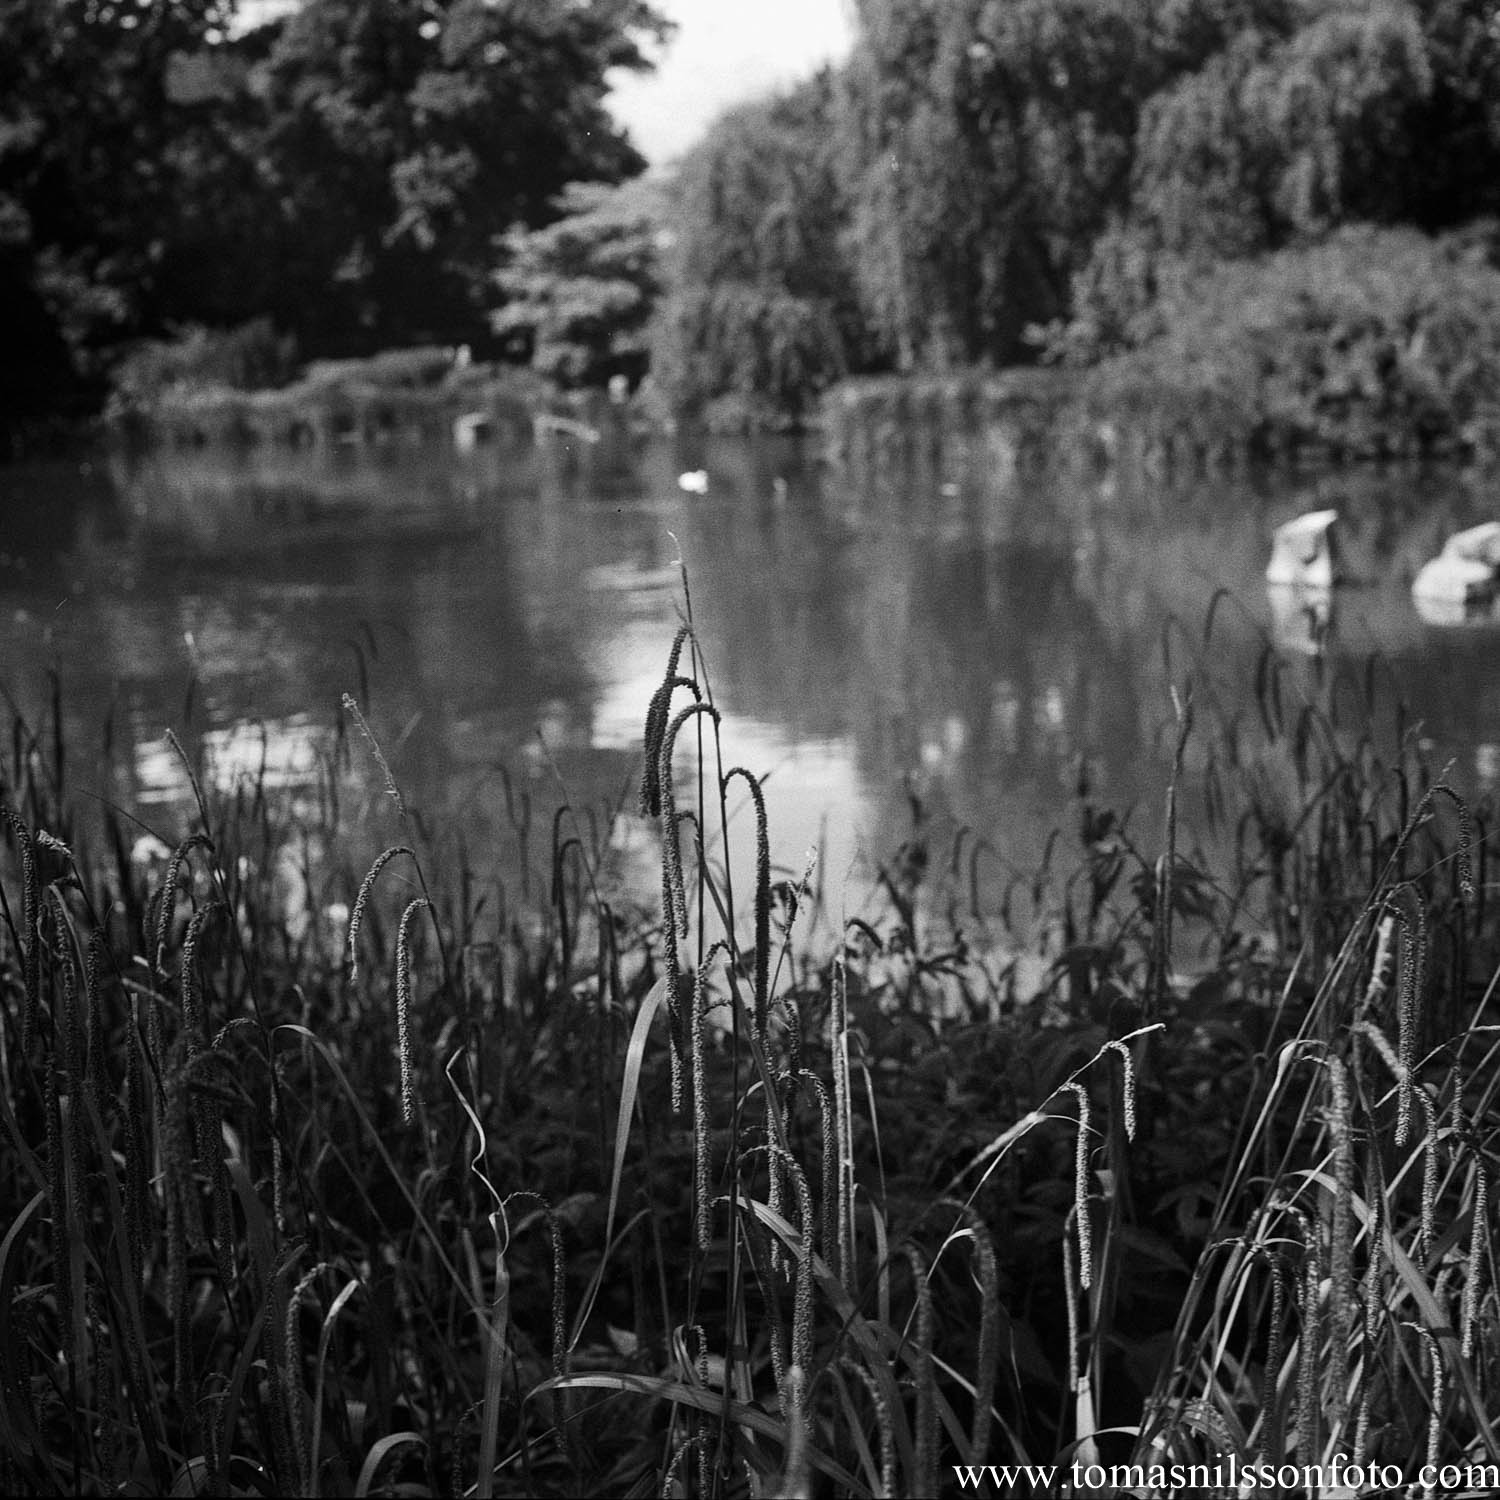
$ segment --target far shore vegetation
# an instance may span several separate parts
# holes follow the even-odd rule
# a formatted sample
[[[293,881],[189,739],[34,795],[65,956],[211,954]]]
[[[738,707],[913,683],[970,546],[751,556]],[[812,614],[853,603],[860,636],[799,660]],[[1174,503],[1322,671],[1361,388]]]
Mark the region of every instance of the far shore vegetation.
[[[646,414],[733,429],[807,422],[824,391],[843,378],[1060,365],[1100,424],[1190,406],[1227,441],[1270,456],[1313,446],[1342,457],[1495,459],[1500,440],[1500,30],[1489,0],[941,0],[859,0],[851,57],[780,95],[730,109],[670,172],[653,177],[603,107],[610,69],[645,67],[667,24],[641,0],[488,6],[475,0],[310,0],[291,16],[241,32],[227,0],[125,6],[11,5],[0,18],[0,290],[13,332],[0,356],[0,408],[11,434],[204,386],[271,389],[305,377],[310,366],[425,348],[477,366],[524,366],[559,391],[628,383]]]

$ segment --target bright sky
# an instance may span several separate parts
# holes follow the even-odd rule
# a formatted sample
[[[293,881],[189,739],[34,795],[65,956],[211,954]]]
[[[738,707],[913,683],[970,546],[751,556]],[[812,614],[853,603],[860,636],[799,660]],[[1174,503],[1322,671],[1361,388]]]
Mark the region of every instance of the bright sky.
[[[679,25],[653,76],[623,75],[611,101],[615,113],[629,129],[636,144],[653,165],[665,164],[694,143],[717,114],[730,106],[808,76],[826,61],[841,59],[850,48],[852,0],[655,0],[656,7]]]

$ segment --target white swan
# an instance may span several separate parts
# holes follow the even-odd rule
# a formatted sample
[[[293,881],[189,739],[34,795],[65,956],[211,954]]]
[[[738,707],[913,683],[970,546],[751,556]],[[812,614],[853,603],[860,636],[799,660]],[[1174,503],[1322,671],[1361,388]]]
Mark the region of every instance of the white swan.
[[[1339,518],[1337,510],[1327,509],[1305,514],[1278,527],[1273,536],[1273,551],[1266,575],[1268,584],[1328,588],[1340,581],[1338,554],[1334,529]]]
[[[1500,588],[1500,521],[1489,521],[1451,536],[1438,556],[1427,563],[1419,570],[1413,583],[1413,595],[1418,602],[1462,606],[1487,600]]]

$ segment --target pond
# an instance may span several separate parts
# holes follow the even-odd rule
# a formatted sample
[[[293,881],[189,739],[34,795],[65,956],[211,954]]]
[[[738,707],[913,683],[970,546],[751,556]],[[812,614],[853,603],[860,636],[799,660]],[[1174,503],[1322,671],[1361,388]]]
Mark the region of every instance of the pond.
[[[0,470],[0,684],[31,723],[47,717],[53,671],[60,682],[67,778],[75,794],[117,804],[172,843],[191,823],[191,793],[169,727],[222,786],[245,774],[310,791],[344,692],[357,698],[419,828],[458,831],[471,867],[544,878],[554,806],[633,809],[643,718],[683,608],[680,559],[723,728],[724,760],[765,776],[775,864],[800,875],[811,845],[852,912],[911,826],[912,797],[988,839],[1003,867],[1031,869],[1085,780],[1095,801],[1130,808],[1155,839],[1171,756],[1174,686],[1207,661],[1219,686],[1216,713],[1254,718],[1271,640],[1285,656],[1275,686],[1290,708],[1379,687],[1392,711],[1376,732],[1415,734],[1467,797],[1500,779],[1500,631],[1489,623],[1427,624],[1411,603],[1410,578],[1451,532],[1496,513],[1494,499],[1463,474],[1347,472],[1163,486],[1144,476],[829,471],[811,442],[615,438],[589,449],[556,439],[532,451],[171,452]],[[1338,507],[1357,584],[1337,592],[1331,610],[1276,603],[1263,581],[1273,526],[1302,511]],[[365,773],[368,854],[402,833],[365,745],[352,733],[343,750]],[[627,818],[615,842],[647,869],[650,838]],[[685,493],[678,474],[703,469],[707,492]]]

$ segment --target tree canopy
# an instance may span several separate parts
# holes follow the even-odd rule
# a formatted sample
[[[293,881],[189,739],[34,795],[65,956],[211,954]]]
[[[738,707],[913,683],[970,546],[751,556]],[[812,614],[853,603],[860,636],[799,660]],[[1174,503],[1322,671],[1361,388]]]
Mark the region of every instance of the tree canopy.
[[[648,361],[647,327],[658,288],[658,249],[664,214],[660,191],[650,182],[635,181],[615,188],[575,183],[559,201],[564,216],[538,229],[517,229],[506,237],[495,279],[504,302],[492,316],[492,325],[510,352],[562,387],[601,385],[618,374],[637,384],[645,374]]]
[[[793,91],[726,112],[679,168],[672,198],[673,239],[665,258],[666,295],[658,312],[652,375],[675,405],[691,409],[715,402],[735,407],[744,418],[795,418],[818,392],[859,361],[862,330],[851,271],[840,240],[840,189],[832,145],[833,77],[824,72]]]
[[[0,305],[14,334],[0,360],[0,395],[14,416],[28,393],[52,404],[89,383],[123,339],[195,323],[229,326],[267,315],[308,353],[342,355],[413,341],[472,341],[487,336],[496,241],[516,225],[539,226],[555,214],[558,195],[573,181],[621,182],[645,165],[604,106],[610,70],[643,68],[668,25],[644,0],[307,0],[287,18],[235,35],[233,0],[12,0],[0,10]]]
[[[1289,295],[1367,254],[1427,265],[1407,239],[1355,234],[1323,259],[1311,253],[1353,225],[1441,233],[1500,212],[1500,5],[1494,0],[857,0],[855,45],[796,149],[804,164],[763,179],[806,96],[729,113],[682,167],[679,250],[656,354],[671,384],[710,393],[740,386],[795,406],[794,378],[810,390],[842,368],[915,370],[1022,362],[1045,356],[1089,363],[1161,341],[1166,325],[1185,318],[1203,339],[1213,330],[1188,316],[1194,296],[1244,282],[1210,272],[1240,261],[1290,256],[1253,274],[1263,297],[1281,276]],[[817,262],[837,275],[809,298],[803,261],[765,253],[766,240],[784,223],[816,223]],[[1479,278],[1443,273],[1438,281],[1476,317],[1490,304]],[[1356,277],[1379,324],[1394,307],[1379,281]],[[770,346],[819,350],[816,359],[783,359],[773,373],[765,358]],[[810,343],[789,331],[823,329]]]
[[[0,307],[12,336],[0,357],[0,402],[6,419],[86,393],[127,340],[184,330],[257,327],[232,349],[271,351],[278,366],[291,336],[304,357],[362,355],[386,346],[468,344],[525,361],[565,385],[644,371],[679,409],[732,408],[746,418],[794,418],[844,373],[1002,365],[1044,357],[1091,364],[1155,346],[1201,288],[1239,284],[1219,267],[1284,256],[1289,287],[1352,225],[1440,236],[1500,214],[1500,0],[855,0],[855,42],[847,62],[777,96],[729,110],[680,164],[664,202],[620,188],[645,165],[605,107],[610,72],[644,66],[669,27],[646,0],[306,0],[285,19],[237,33],[233,0],[11,0],[0,8]],[[1473,278],[1443,276],[1448,291],[1487,305]],[[1330,265],[1384,243],[1355,235]]]

